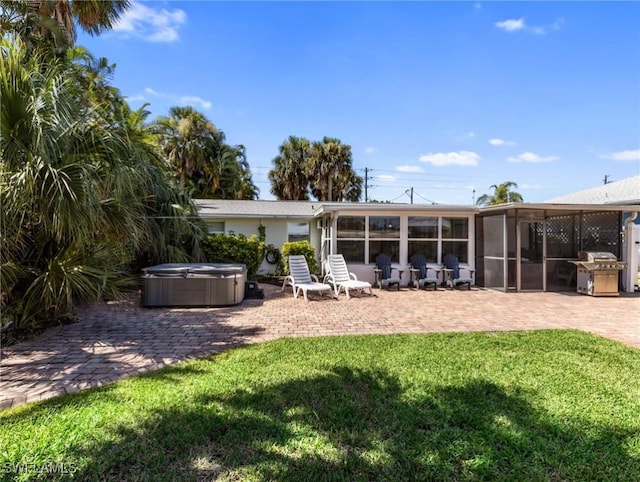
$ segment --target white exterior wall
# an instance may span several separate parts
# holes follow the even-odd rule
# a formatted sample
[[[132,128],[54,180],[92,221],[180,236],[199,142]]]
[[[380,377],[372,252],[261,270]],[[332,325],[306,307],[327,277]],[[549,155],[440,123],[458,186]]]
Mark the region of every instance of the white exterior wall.
[[[283,244],[288,241],[288,222],[305,222],[305,219],[295,218],[230,218],[224,219],[225,227],[225,234],[242,234],[246,236],[259,235],[259,227],[261,223],[265,228],[265,244],[271,244],[280,250]],[[310,241],[316,251],[316,256],[319,262],[320,242],[320,232],[316,227],[316,219],[309,219],[310,235]],[[258,270],[258,274],[274,274],[278,266],[271,264],[264,260]],[[223,221],[223,219],[216,219],[216,221]]]

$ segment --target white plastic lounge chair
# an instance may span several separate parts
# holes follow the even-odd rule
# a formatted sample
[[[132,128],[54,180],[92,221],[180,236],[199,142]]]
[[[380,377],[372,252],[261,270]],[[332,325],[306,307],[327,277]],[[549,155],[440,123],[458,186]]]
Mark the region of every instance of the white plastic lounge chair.
[[[282,290],[287,284],[292,286],[294,298],[297,298],[302,291],[305,302],[308,302],[307,291],[316,291],[322,294],[326,291],[332,293],[332,286],[324,283],[320,283],[315,275],[311,275],[308,266],[306,259],[303,255],[291,255],[288,259],[290,274],[284,280]]]
[[[344,289],[347,299],[350,299],[349,289],[361,290],[369,289],[369,295],[373,295],[372,286],[369,282],[358,280],[355,274],[349,272],[346,263],[342,254],[328,255],[329,272],[325,277],[325,281],[333,285],[336,296],[340,294],[340,290]]]

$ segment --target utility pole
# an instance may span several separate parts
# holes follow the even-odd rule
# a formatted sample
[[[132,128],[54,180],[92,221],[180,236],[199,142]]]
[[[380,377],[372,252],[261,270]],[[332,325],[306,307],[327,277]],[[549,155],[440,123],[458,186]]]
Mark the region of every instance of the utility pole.
[[[368,174],[369,168],[367,167],[365,167],[365,190],[365,203],[368,202]]]
[[[410,203],[413,204],[413,192],[414,190],[412,186],[410,189],[405,190],[405,194],[411,195],[410,196]]]
[[[603,179],[605,186],[609,181],[609,176],[607,173],[605,176],[604,174],[604,179]]]

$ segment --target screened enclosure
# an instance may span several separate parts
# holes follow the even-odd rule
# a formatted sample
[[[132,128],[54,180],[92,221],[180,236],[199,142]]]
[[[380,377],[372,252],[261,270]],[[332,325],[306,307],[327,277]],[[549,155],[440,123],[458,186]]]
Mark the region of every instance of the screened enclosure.
[[[523,205],[523,207],[512,206],[488,210],[478,214],[476,225],[476,283],[481,286],[507,291],[576,291],[576,266],[570,262],[577,260],[579,251],[604,251],[613,253],[619,259],[622,254],[622,217],[619,211],[586,212],[582,210],[539,208]]]

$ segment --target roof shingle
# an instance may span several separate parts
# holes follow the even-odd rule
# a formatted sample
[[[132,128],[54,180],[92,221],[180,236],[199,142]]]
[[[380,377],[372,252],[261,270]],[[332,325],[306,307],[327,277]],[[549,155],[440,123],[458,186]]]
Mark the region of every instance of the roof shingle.
[[[636,204],[640,204],[640,176],[636,176],[605,184],[597,187],[579,191],[547,200],[546,203],[563,204],[625,204],[629,205]]]

